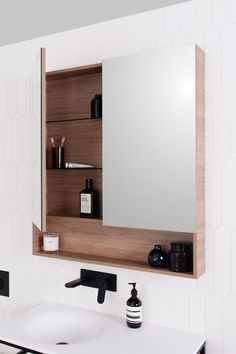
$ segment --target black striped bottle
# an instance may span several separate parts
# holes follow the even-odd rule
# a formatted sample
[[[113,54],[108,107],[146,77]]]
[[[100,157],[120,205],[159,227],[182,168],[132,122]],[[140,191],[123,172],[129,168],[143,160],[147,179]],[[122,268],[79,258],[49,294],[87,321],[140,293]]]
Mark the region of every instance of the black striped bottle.
[[[130,283],[128,284],[133,286],[133,289],[131,291],[131,297],[127,300],[126,307],[126,322],[128,327],[133,328],[137,328],[141,327],[142,321],[142,304],[141,300],[137,298],[137,295],[138,293],[136,289],[136,283]]]

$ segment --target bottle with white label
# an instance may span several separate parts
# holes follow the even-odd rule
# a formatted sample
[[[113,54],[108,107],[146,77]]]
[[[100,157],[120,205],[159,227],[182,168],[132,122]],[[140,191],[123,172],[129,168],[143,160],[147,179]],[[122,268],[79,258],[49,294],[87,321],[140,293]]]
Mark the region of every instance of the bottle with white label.
[[[94,218],[98,217],[98,205],[97,200],[98,202],[98,196],[97,191],[93,189],[92,184],[92,179],[87,177],[86,182],[86,188],[80,192],[80,217],[87,218]]]
[[[137,295],[138,293],[136,289],[136,283],[130,283],[128,284],[133,286],[133,289],[131,291],[131,297],[127,300],[126,307],[126,322],[128,327],[133,328],[137,328],[141,327],[142,321],[142,304],[141,300],[137,298]]]

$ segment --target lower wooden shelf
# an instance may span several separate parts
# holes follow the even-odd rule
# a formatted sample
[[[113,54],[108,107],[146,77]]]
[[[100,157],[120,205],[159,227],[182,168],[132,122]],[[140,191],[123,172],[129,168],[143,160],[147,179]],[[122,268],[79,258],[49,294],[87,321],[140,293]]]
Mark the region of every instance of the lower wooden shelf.
[[[194,268],[192,273],[177,273],[173,272],[168,269],[159,269],[151,267],[148,263],[148,255],[151,249],[153,249],[155,244],[161,244],[164,250],[168,252],[170,248],[170,243],[174,241],[183,241],[192,242],[194,249],[196,242],[196,235],[192,233],[183,233],[152,230],[127,228],[104,226],[101,219],[85,219],[76,217],[54,216],[47,216],[46,231],[59,233],[60,237],[60,252],[53,254],[42,252],[43,241],[42,234],[33,224],[33,254],[39,256],[69,260],[94,264],[98,264],[121,268],[126,268],[141,271],[188,278],[196,278],[200,276],[197,266],[202,263],[200,258],[197,263],[194,258],[193,264]]]
[[[112,266],[110,267],[126,268],[140,271],[149,272],[180,277],[191,278],[195,278],[194,273],[179,273],[171,271],[167,269],[160,269],[151,267],[148,263],[131,260],[123,259],[118,259],[99,256],[95,256],[83,254],[72,252],[60,251],[57,253],[46,253],[42,251],[34,253],[38,256],[74,261],[103,265]]]

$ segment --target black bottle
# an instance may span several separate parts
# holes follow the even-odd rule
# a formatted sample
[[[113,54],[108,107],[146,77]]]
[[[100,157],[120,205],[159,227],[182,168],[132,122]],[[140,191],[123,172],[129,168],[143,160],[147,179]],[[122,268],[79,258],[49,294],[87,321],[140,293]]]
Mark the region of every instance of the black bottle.
[[[167,265],[167,255],[162,249],[161,245],[155,245],[155,248],[149,253],[148,260],[149,264],[154,267],[161,268],[165,268]]]
[[[131,292],[131,297],[127,300],[126,307],[126,322],[128,327],[133,328],[137,328],[141,327],[142,321],[142,304],[141,300],[137,298],[137,295],[138,293],[136,289],[136,283],[130,283],[128,284],[133,286],[133,288]]]
[[[98,195],[97,191],[93,189],[92,184],[92,179],[88,178],[86,180],[86,188],[80,192],[80,217],[87,218],[94,218],[98,217]]]
[[[101,94],[97,94],[94,96],[96,97],[91,100],[91,118],[101,118],[102,116],[102,96]]]
[[[191,272],[193,269],[192,245],[191,243],[183,242],[172,242],[171,245],[171,249],[169,253],[169,259],[170,265],[169,263],[170,270],[174,271],[175,272]]]

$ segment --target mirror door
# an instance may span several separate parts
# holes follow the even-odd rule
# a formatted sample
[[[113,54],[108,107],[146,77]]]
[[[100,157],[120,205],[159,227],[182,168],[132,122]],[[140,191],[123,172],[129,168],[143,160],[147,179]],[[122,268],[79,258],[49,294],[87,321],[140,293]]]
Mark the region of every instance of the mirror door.
[[[29,74],[29,99],[30,123],[30,142],[31,150],[30,155],[31,179],[31,194],[30,192],[31,216],[32,222],[36,225],[39,230],[43,231],[46,226],[46,214],[45,195],[46,191],[45,178],[45,132],[44,134],[45,126],[45,49],[41,48],[32,64]]]
[[[196,232],[196,148],[195,144],[196,106],[196,93],[195,89],[196,81],[196,50],[195,45],[187,45],[148,51],[143,53],[105,60],[103,64],[103,96],[104,100],[103,111],[103,218],[104,225],[183,232]]]

